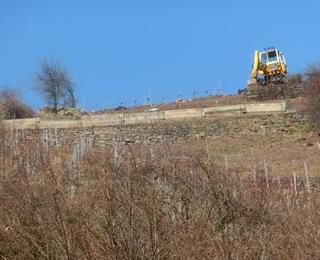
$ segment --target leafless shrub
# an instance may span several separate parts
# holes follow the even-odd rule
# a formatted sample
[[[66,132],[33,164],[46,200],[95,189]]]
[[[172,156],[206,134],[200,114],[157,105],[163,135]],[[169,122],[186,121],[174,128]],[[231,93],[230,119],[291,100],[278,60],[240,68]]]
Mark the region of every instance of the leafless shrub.
[[[318,65],[313,65],[308,68],[306,72],[306,82],[307,92],[306,107],[306,111],[311,121],[319,131],[320,129],[320,66]]]
[[[36,138],[27,143],[16,144],[11,137],[12,133],[4,128],[0,128],[0,223],[0,257],[6,258],[24,259],[28,258],[63,259],[146,259],[175,258],[182,259],[223,258],[227,259],[240,258],[268,258],[297,259],[316,258],[320,255],[316,230],[320,227],[318,194],[300,194],[296,196],[289,190],[279,189],[278,185],[271,182],[268,189],[263,177],[257,176],[255,184],[249,180],[240,184],[240,177],[245,173],[240,169],[231,169],[228,173],[214,158],[210,158],[202,147],[175,145],[124,147],[119,150],[118,160],[114,160],[112,151],[107,149],[88,149],[85,155],[76,163],[71,160],[72,152],[67,148],[46,148],[38,144]]]
[[[33,117],[34,115],[34,111],[22,101],[20,94],[18,91],[8,87],[6,87],[0,91],[0,113],[2,114],[2,118],[7,119],[20,118],[24,118]]]
[[[46,102],[48,102],[48,105],[52,107],[54,113],[57,113],[58,106],[71,107],[76,107],[76,102],[74,85],[68,72],[59,62],[49,61],[45,59],[41,62],[39,71],[36,73],[35,80],[36,86],[33,88],[38,91]]]

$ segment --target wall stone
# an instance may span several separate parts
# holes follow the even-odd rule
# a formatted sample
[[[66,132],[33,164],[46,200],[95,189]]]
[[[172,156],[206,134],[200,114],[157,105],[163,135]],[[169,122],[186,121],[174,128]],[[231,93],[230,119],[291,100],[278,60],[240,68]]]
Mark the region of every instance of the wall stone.
[[[166,142],[174,142],[176,143],[187,142],[191,140],[196,140],[218,138],[222,136],[238,136],[240,139],[243,134],[247,135],[251,133],[255,135],[264,128],[264,133],[271,131],[278,131],[296,122],[294,114],[289,115],[281,114],[270,114],[268,115],[255,115],[238,117],[218,118],[210,118],[170,121],[142,124],[135,124],[111,126],[99,126],[64,128],[32,129],[16,129],[16,134],[25,140],[32,140],[36,135],[44,145],[51,146],[74,146],[80,144],[93,147],[100,147],[113,146],[117,144],[122,145],[144,144],[148,145]]]
[[[164,142],[185,142],[189,140],[197,140],[207,138],[215,138],[229,134],[241,134],[241,132],[259,131],[265,119],[271,117],[273,122],[277,122],[276,126],[283,124],[285,107],[281,101],[277,103],[265,103],[253,105],[247,105],[247,108],[242,105],[237,105],[197,109],[190,109],[171,111],[159,111],[155,113],[143,113],[123,114],[87,116],[77,120],[68,119],[64,120],[45,120],[38,118],[15,121],[7,121],[7,126],[19,136],[21,140],[25,141],[39,138],[42,143],[47,146],[68,146],[83,145],[96,147],[113,146],[117,144],[123,145],[144,144],[156,144]]]

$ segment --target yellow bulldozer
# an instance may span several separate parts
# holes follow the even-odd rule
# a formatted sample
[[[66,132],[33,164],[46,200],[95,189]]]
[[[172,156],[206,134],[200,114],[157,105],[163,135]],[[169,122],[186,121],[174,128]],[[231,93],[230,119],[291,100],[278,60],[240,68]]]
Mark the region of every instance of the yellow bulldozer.
[[[276,48],[272,47],[271,48],[267,48],[262,51],[254,51],[254,57],[253,64],[250,78],[247,83],[246,94],[247,98],[259,98],[265,93],[268,88],[268,86],[272,86],[272,88],[280,88],[287,83],[287,67],[285,58],[281,51]]]

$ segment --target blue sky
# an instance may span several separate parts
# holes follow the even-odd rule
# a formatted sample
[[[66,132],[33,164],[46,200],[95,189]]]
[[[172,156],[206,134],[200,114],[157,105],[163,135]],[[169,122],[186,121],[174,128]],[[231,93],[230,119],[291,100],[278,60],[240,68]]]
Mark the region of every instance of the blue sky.
[[[249,76],[254,49],[262,49],[273,45],[284,51],[290,72],[301,72],[308,64],[319,62],[320,58],[320,1],[271,0],[267,1],[206,0],[152,0],[146,1],[102,0],[27,0],[0,0],[0,86],[8,85],[20,89],[26,102],[36,109],[43,105],[37,93],[32,90],[33,76],[38,67],[39,62],[44,57],[61,61],[70,71],[75,82],[79,104],[89,110],[119,105],[122,101],[125,105],[133,105],[136,99],[138,103],[145,103],[150,95],[152,102],[161,102],[163,96],[168,100],[174,100],[178,95],[184,98],[191,97],[194,90],[199,95],[216,93],[219,79],[223,93],[234,93],[240,88],[244,87]]]

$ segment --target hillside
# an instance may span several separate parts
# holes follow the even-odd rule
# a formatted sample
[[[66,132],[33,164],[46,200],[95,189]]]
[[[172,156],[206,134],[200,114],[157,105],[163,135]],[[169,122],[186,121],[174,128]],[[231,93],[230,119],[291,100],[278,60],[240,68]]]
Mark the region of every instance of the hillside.
[[[263,161],[268,160],[271,175],[278,176],[290,176],[294,171],[299,176],[304,176],[304,161],[308,162],[310,176],[317,175],[320,165],[318,158],[320,150],[318,137],[311,131],[308,120],[295,111],[301,109],[303,103],[301,99],[292,99],[285,102],[270,101],[266,102],[250,101],[241,96],[231,96],[229,97],[209,97],[182,104],[188,108],[172,109],[178,104],[169,104],[157,106],[158,110],[149,110],[151,107],[131,108],[124,111],[85,114],[80,117],[51,117],[6,121],[23,139],[32,139],[36,131],[40,142],[47,146],[60,147],[73,147],[80,144],[86,147],[114,147],[118,145],[160,145],[164,143],[200,145],[206,142],[209,154],[222,163],[227,159],[229,165],[234,168],[238,167],[249,170],[255,165],[263,170]],[[196,107],[202,105],[201,109]]]
[[[318,138],[308,127],[308,121],[293,112],[270,112],[261,114],[213,115],[205,118],[169,120],[139,124],[77,127],[20,129],[12,127],[0,127],[0,163],[1,169],[0,196],[0,210],[4,213],[0,217],[0,255],[6,258],[22,259],[26,258],[97,259],[114,258],[123,259],[158,258],[192,259],[215,258],[265,258],[298,259],[313,258],[320,254],[317,242],[320,236],[313,231],[319,227],[319,149]],[[309,172],[306,176],[304,164]]]

